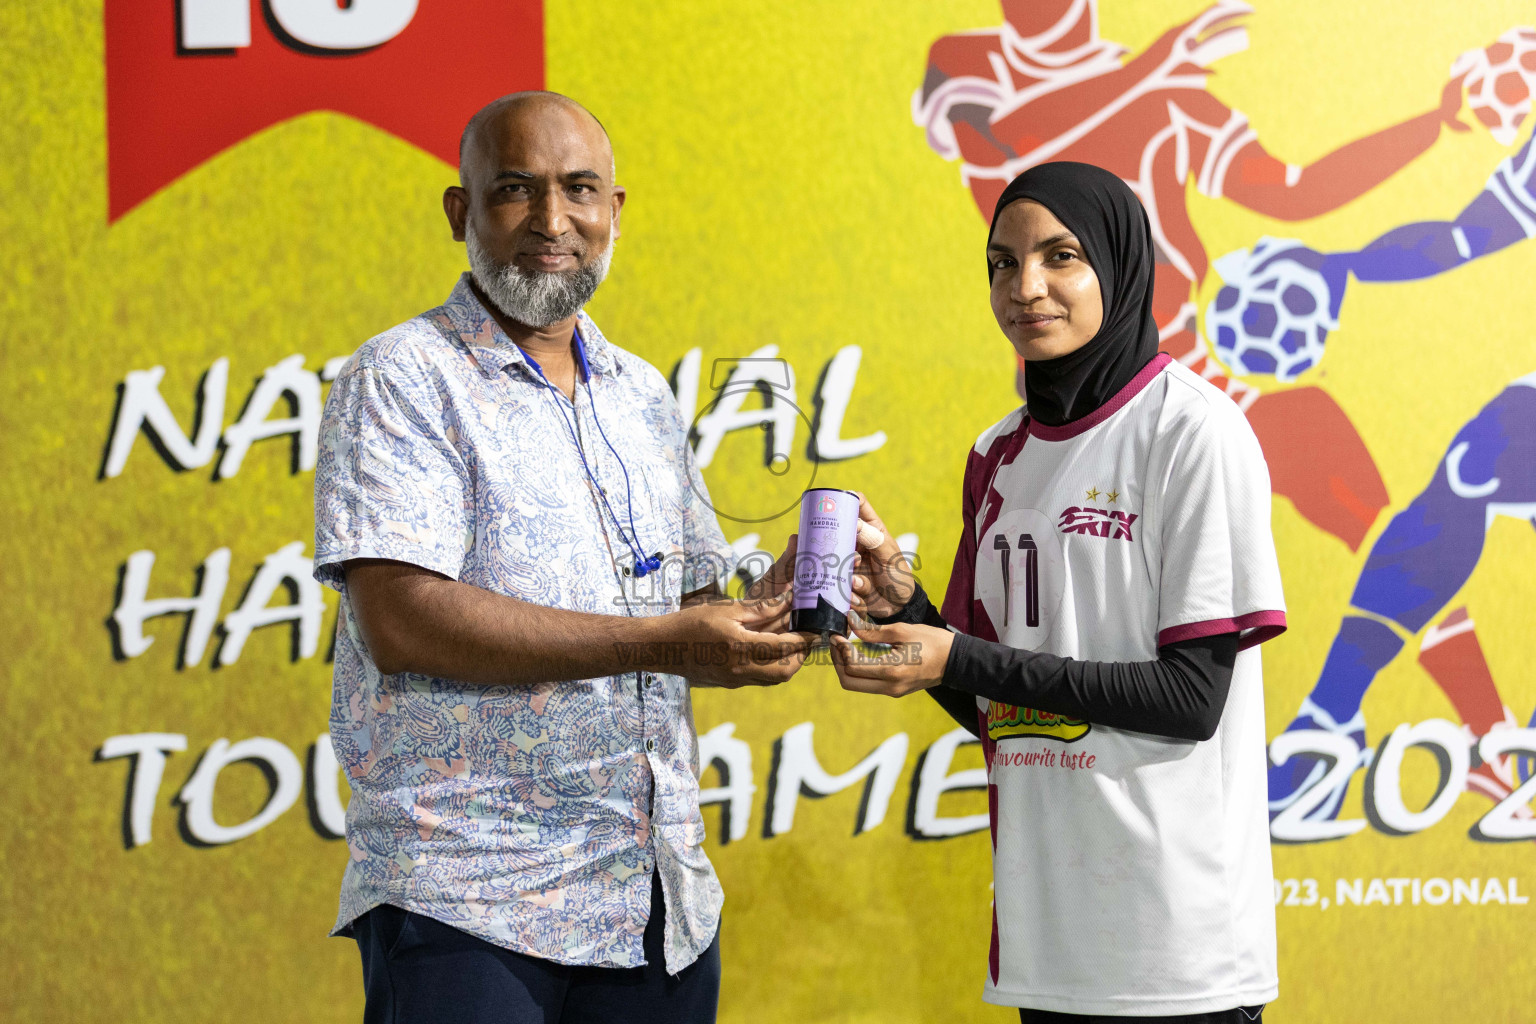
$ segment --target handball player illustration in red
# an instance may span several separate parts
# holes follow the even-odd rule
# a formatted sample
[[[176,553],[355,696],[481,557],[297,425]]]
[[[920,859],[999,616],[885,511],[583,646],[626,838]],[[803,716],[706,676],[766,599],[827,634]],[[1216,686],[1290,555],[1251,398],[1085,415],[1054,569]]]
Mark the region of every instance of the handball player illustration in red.
[[[961,161],[962,177],[985,218],[1008,182],[1026,168],[1054,160],[1085,161],[1114,171],[1132,188],[1149,212],[1157,251],[1154,309],[1163,350],[1225,391],[1244,409],[1267,457],[1275,492],[1288,497],[1305,518],[1356,550],[1389,498],[1373,459],[1347,415],[1323,389],[1306,385],[1262,395],[1251,383],[1231,377],[1212,357],[1198,330],[1194,297],[1210,266],[1187,209],[1186,185],[1276,219],[1298,221],[1333,211],[1379,185],[1433,145],[1444,127],[1469,130],[1456,119],[1462,103],[1462,76],[1446,81],[1437,103],[1419,115],[1356,140],[1305,166],[1285,163],[1265,150],[1245,117],[1212,95],[1206,84],[1214,61],[1247,48],[1247,35],[1239,20],[1253,9],[1233,0],[1222,0],[1189,22],[1171,27],[1146,50],[1136,55],[1097,34],[1097,0],[1002,0],[1002,26],[945,36],[932,45],[925,81],[913,97],[914,117],[939,155]]]

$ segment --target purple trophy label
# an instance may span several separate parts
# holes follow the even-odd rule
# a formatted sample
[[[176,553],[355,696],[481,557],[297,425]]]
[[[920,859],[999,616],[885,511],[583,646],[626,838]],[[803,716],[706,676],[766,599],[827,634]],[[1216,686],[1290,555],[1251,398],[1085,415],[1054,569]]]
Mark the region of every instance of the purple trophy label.
[[[802,496],[792,604],[792,628],[796,630],[845,633],[851,598],[851,582],[858,524],[859,498],[850,491],[834,489],[810,489]]]

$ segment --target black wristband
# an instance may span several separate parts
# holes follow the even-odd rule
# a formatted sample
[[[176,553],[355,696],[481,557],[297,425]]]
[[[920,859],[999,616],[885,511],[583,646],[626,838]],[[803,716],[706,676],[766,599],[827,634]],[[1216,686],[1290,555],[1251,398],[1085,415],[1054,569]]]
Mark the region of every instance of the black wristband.
[[[912,596],[906,601],[906,605],[892,616],[869,616],[869,621],[878,626],[887,626],[894,622],[906,622],[918,625],[928,621],[928,614],[934,607],[934,602],[928,599],[928,591],[923,590],[923,585],[914,581],[912,585]]]

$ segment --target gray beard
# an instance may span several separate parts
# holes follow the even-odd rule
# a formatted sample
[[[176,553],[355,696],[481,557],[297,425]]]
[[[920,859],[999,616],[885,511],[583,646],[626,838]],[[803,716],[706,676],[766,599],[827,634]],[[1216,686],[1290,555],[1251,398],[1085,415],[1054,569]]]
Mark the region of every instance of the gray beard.
[[[484,294],[505,315],[516,322],[535,328],[547,327],[573,316],[585,306],[607,275],[613,251],[612,238],[597,258],[570,272],[525,271],[513,264],[499,264],[481,245],[472,226],[466,224],[466,246],[473,279]]]

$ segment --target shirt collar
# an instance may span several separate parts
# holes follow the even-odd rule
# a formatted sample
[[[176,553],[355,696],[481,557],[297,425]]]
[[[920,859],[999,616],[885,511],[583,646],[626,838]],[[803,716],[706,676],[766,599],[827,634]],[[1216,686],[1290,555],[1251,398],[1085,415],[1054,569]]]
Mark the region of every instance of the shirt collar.
[[[470,285],[471,275],[467,272],[462,275],[445,303],[429,315],[454,335],[474,360],[483,376],[493,378],[511,366],[521,364],[531,376],[532,367],[521,349],[508,337],[478,298]],[[577,329],[581,335],[589,364],[595,375],[621,374],[624,368],[612,345],[584,310],[577,314]]]

